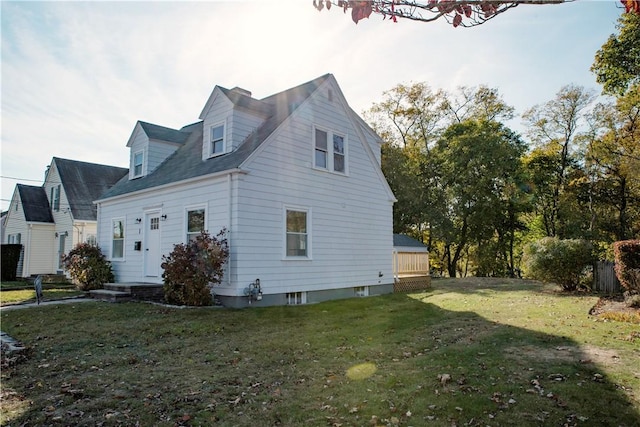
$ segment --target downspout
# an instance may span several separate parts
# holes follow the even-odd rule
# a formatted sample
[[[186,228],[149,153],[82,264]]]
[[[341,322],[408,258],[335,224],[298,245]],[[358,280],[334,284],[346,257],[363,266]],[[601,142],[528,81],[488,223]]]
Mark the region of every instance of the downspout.
[[[23,262],[22,277],[28,277],[30,270],[31,239],[32,231],[33,224],[28,224],[27,233],[27,237],[26,241],[28,242],[28,246],[24,244],[23,245],[24,257]]]
[[[227,284],[231,287],[232,258],[231,253],[231,245],[232,241],[231,237],[232,233],[231,227],[232,219],[232,204],[233,196],[232,198],[233,180],[233,173],[230,173],[227,178],[228,184],[228,204],[227,235],[227,239],[229,247],[229,256],[227,260]]]

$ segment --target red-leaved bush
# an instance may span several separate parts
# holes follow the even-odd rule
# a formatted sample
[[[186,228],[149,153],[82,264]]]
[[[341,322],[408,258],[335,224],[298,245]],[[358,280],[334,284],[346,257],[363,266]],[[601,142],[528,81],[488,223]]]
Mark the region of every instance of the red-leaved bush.
[[[217,236],[211,236],[205,231],[187,243],[174,245],[173,251],[167,256],[163,256],[163,261],[161,265],[164,270],[162,276],[165,282],[163,286],[165,301],[171,304],[195,306],[212,305],[212,296],[210,286],[221,283],[224,272],[224,266],[229,255],[228,244],[226,237],[226,229],[222,229]]]
[[[622,286],[631,294],[640,294],[640,240],[627,240],[614,242],[613,247],[615,259],[615,269],[616,275]]]

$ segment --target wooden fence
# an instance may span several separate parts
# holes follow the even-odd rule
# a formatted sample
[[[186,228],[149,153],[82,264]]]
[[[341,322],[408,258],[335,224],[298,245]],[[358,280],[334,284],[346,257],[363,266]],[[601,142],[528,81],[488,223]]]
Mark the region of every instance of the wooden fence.
[[[615,263],[610,261],[598,261],[594,266],[593,283],[592,288],[593,292],[602,293],[613,294],[622,293],[622,287],[615,273],[614,269]]]

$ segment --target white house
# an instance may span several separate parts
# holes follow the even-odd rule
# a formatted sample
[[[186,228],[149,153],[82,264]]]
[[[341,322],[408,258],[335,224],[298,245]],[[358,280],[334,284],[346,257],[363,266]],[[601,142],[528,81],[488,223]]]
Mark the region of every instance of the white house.
[[[138,121],[126,145],[130,148],[130,173],[98,199],[98,241],[112,263],[117,282],[162,283],[161,257],[170,253],[175,245],[204,230],[216,235],[223,228],[227,229],[230,253],[223,282],[213,290],[225,306],[247,306],[249,286],[259,281],[263,299],[252,304],[269,305],[301,304],[346,297],[387,293],[393,291],[393,266],[392,207],[395,199],[380,169],[381,140],[349,106],[333,75],[327,74],[311,81],[259,100],[243,89],[215,87],[205,104],[198,122],[177,130]]]
[[[97,225],[95,199],[127,173],[127,169],[54,157],[46,171],[43,186],[16,185],[5,219],[3,243],[18,243],[23,245],[21,260],[18,266],[18,277],[27,277],[38,274],[53,274],[62,273],[61,257],[79,242],[96,242]]]

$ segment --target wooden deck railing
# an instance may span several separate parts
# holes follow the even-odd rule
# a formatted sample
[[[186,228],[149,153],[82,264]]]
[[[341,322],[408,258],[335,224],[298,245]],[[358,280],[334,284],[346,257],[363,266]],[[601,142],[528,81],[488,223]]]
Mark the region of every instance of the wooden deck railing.
[[[394,255],[394,277],[396,278],[410,276],[422,276],[429,275],[429,260],[428,253],[424,252],[396,252]]]

